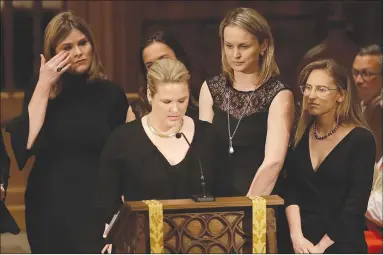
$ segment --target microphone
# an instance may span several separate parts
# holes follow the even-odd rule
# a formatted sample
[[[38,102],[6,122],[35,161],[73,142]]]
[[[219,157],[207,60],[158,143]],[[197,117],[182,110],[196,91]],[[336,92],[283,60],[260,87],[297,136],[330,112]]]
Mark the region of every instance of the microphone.
[[[200,175],[200,183],[202,195],[192,195],[192,199],[196,202],[211,202],[215,201],[215,198],[207,193],[206,190],[206,184],[202,166],[201,161],[197,154],[194,156],[197,158],[199,165],[201,177]],[[189,146],[189,149],[191,149],[191,145],[184,133],[180,132],[181,133],[176,133],[176,138],[179,139],[180,139],[182,136]]]

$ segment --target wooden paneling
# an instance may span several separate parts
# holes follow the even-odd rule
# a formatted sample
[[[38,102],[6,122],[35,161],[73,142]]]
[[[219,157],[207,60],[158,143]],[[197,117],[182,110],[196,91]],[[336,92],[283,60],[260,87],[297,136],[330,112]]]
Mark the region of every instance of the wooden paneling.
[[[78,1],[67,1],[66,4],[67,10],[72,11],[77,15],[81,17],[86,20],[88,20],[88,1],[84,1],[80,0]],[[97,29],[96,27],[95,29]]]
[[[140,82],[140,60],[138,56],[141,38],[150,32],[161,29],[169,30],[175,33],[181,42],[191,60],[192,68],[192,85],[194,94],[198,93],[202,81],[220,71],[220,46],[218,38],[218,25],[227,11],[235,7],[249,7],[257,9],[269,22],[275,38],[276,50],[276,58],[281,70],[283,81],[294,87],[296,82],[297,68],[306,52],[326,38],[328,29],[326,25],[329,16],[335,16],[347,22],[343,29],[347,32],[350,40],[355,39],[355,43],[364,42],[374,42],[381,43],[382,31],[379,30],[382,26],[378,19],[382,12],[376,9],[381,6],[380,2],[362,3],[323,2],[293,1],[282,2],[260,1],[224,1],[219,4],[215,1],[121,1],[106,3],[102,1],[98,2],[68,1],[68,7],[84,17],[90,23],[99,42],[102,57],[110,78],[124,87],[127,92],[136,92]],[[361,12],[366,9],[371,15],[355,15],[357,10]],[[89,17],[96,14],[100,19]]]

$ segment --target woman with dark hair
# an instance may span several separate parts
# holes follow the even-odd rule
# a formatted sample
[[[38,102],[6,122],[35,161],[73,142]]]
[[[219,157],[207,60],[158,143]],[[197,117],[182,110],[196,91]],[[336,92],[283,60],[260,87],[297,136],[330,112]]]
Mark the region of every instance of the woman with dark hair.
[[[96,210],[94,199],[96,186],[95,181],[100,153],[109,134],[118,126],[125,122],[128,106],[126,95],[119,86],[106,79],[91,30],[82,19],[69,12],[64,12],[55,16],[49,23],[45,31],[44,48],[44,55],[40,55],[41,63],[38,80],[32,92],[25,94],[22,114],[8,125],[13,149],[19,168],[23,169],[29,157],[35,155],[35,162],[28,179],[25,197],[27,234],[32,253],[99,253],[103,244],[102,234],[104,229]]]
[[[128,122],[138,119],[147,114],[151,111],[151,106],[147,97],[147,80],[146,76],[149,69],[154,62],[159,59],[167,58],[181,61],[190,71],[191,69],[190,63],[183,48],[177,39],[170,34],[163,31],[158,31],[146,38],[142,44],[140,51],[140,61],[143,63],[139,66],[143,75],[144,83],[139,88],[139,99],[132,102],[129,108],[127,118]],[[198,118],[198,103],[190,94],[190,100],[186,115],[196,119]]]

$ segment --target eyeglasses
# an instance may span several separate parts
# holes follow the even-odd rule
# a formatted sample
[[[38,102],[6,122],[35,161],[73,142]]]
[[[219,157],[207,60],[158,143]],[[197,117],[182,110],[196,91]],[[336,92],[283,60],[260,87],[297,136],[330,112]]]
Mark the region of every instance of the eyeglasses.
[[[336,88],[332,89],[325,86],[314,86],[306,84],[307,85],[303,85],[299,86],[303,95],[306,96],[310,95],[312,88],[315,88],[315,92],[317,96],[321,97],[325,97],[329,95],[329,93],[333,90],[339,90]]]
[[[380,72],[371,72],[364,70],[360,71],[355,69],[352,69],[352,74],[355,79],[360,75],[363,80],[366,81],[368,81],[374,76],[383,74]]]

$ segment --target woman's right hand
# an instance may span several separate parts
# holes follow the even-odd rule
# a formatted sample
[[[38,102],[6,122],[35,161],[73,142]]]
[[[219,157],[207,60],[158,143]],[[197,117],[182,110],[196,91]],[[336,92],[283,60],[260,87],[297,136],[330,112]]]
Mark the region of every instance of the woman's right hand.
[[[309,250],[315,246],[308,240],[303,236],[298,236],[300,237],[292,238],[292,240],[293,248],[295,253],[298,254],[309,254],[310,252]]]
[[[65,51],[61,51],[53,57],[47,62],[46,63],[45,57],[41,54],[40,53],[41,63],[39,76],[39,80],[38,83],[40,84],[44,84],[44,86],[48,86],[50,88],[55,84],[56,84],[61,75],[68,70],[68,69],[71,65],[70,59],[71,57],[69,53]]]
[[[102,248],[101,254],[104,254],[107,250],[108,254],[111,254],[112,250],[112,244],[106,244],[103,249]]]

